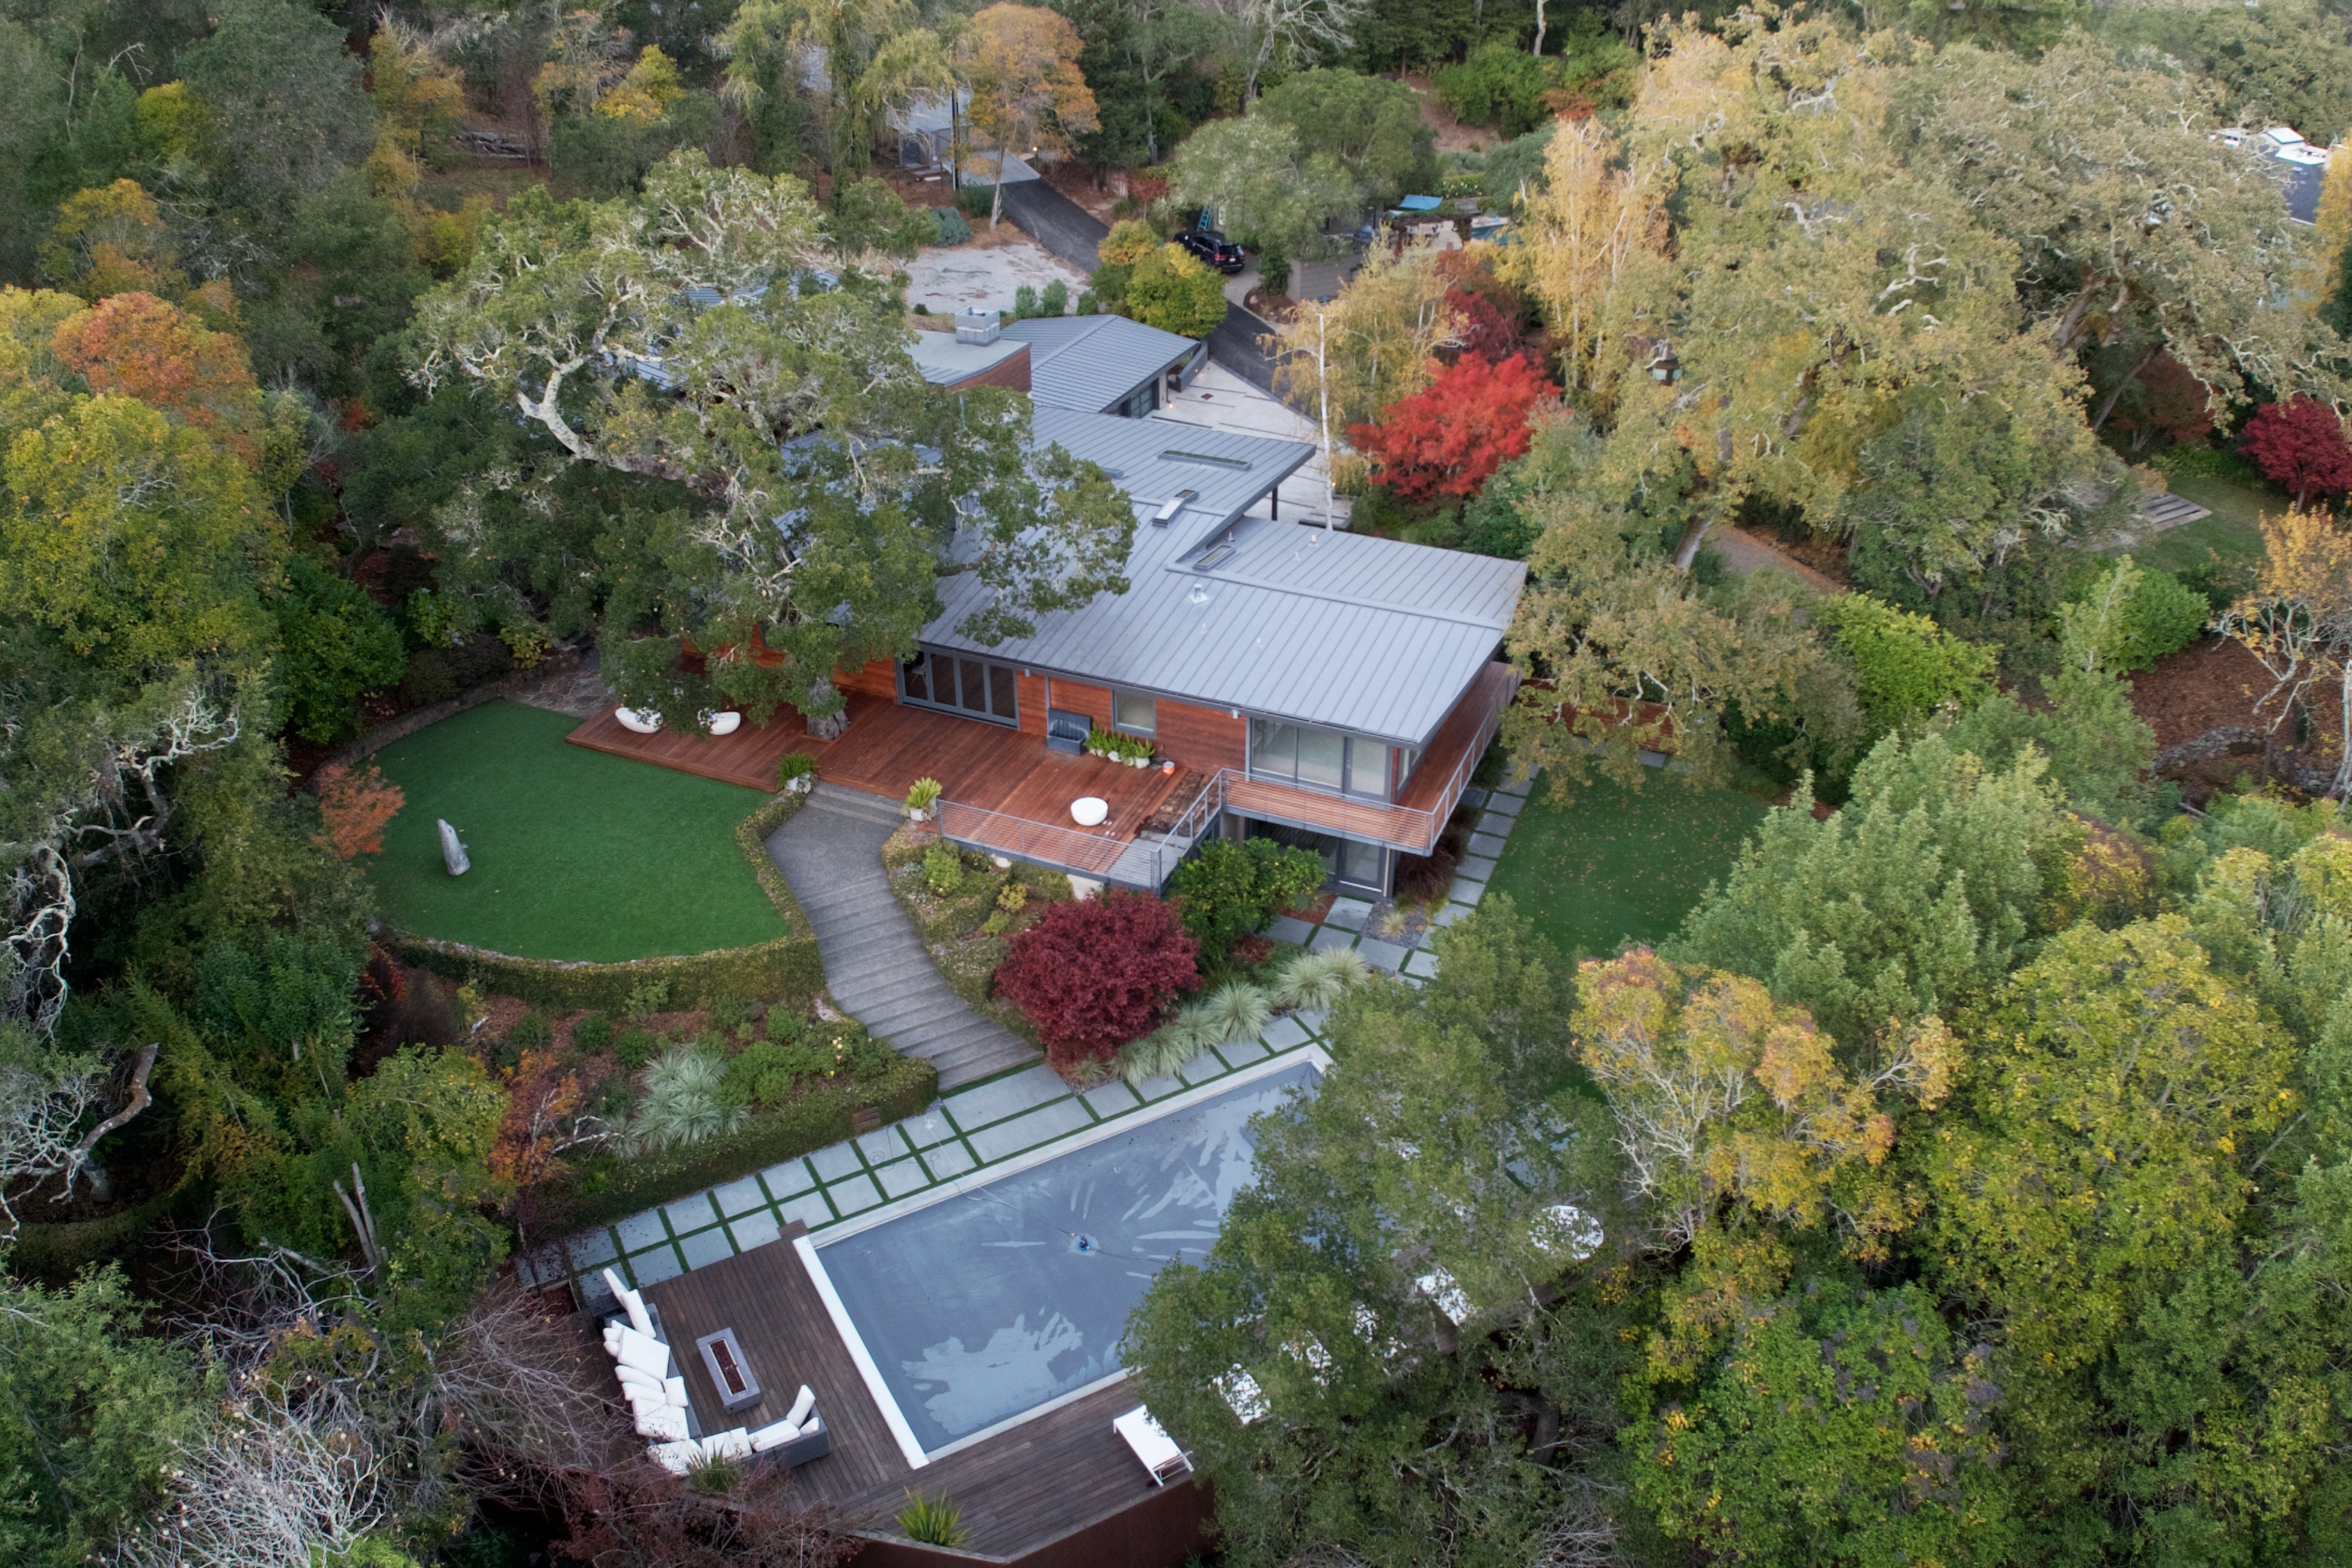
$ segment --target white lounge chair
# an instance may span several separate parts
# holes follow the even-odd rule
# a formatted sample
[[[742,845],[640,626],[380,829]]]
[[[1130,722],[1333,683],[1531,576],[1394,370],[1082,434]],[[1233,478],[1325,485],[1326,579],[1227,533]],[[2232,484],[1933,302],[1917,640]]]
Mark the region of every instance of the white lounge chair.
[[[1170,1479],[1191,1469],[1190,1460],[1144,1406],[1139,1406],[1114,1419],[1113,1427],[1153,1479],[1154,1484],[1164,1486]]]

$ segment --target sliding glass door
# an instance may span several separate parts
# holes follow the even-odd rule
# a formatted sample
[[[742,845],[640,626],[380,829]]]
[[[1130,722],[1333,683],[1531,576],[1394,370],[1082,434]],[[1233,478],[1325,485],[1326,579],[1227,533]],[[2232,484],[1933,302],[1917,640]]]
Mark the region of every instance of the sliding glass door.
[[[1002,663],[925,650],[917,659],[900,665],[901,693],[904,700],[1010,725],[1017,723],[1017,698],[1014,668]]]
[[[1390,748],[1382,743],[1326,729],[1253,718],[1250,726],[1249,774],[1373,800],[1390,798]]]

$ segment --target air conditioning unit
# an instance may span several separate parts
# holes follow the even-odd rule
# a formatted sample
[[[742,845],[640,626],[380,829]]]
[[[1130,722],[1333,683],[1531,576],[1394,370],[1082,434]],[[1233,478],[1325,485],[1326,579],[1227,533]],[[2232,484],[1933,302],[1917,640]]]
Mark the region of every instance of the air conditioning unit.
[[[984,346],[997,342],[1001,334],[1001,315],[997,310],[973,306],[959,310],[955,317],[955,333],[957,341],[961,343]]]

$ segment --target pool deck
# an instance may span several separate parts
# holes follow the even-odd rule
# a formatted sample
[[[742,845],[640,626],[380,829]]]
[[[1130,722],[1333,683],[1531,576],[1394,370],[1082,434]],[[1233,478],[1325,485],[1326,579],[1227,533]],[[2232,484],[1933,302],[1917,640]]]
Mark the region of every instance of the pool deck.
[[[953,1498],[971,1533],[965,1551],[998,1555],[1014,1555],[1150,1499],[1157,1489],[1140,1465],[1111,1436],[1111,1421],[1136,1404],[1124,1382],[1095,1391],[916,1469],[910,1465],[843,1341],[793,1240],[806,1232],[797,1225],[777,1244],[759,1247],[653,1286],[646,1290],[673,1342],[684,1345],[721,1328],[733,1328],[764,1394],[761,1405],[724,1413],[698,1355],[679,1356],[697,1417],[705,1432],[780,1419],[805,1382],[833,1437],[832,1453],[793,1472],[810,1501],[825,1503],[856,1520],[887,1527],[910,1489]]]

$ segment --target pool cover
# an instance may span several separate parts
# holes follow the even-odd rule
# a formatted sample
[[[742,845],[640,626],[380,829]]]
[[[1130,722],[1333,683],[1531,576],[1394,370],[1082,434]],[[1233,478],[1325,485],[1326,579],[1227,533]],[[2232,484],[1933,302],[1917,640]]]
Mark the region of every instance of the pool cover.
[[[920,1447],[929,1454],[1118,1372],[1125,1321],[1162,1264],[1202,1260],[1236,1193],[1252,1180],[1255,1156],[1245,1123],[1320,1078],[1313,1061],[1299,1061],[1253,1082],[1158,1117],[1144,1117],[1118,1134],[819,1247],[821,1262]]]

